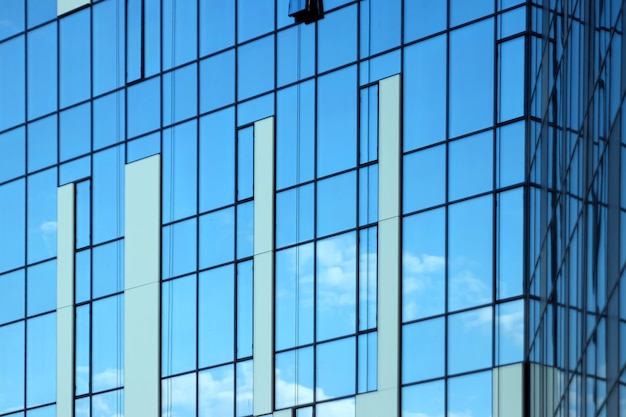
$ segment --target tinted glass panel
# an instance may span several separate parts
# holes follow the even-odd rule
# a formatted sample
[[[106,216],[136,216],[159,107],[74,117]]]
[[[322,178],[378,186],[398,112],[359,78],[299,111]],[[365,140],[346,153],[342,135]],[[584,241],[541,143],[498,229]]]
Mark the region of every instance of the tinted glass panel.
[[[0,124],[0,131],[24,122],[25,116],[25,48],[24,37],[20,36],[9,41],[0,43],[0,62],[12,64],[0,66],[0,95]],[[4,1],[3,5],[12,3]]]
[[[56,314],[52,313],[28,320],[27,325],[27,365],[26,386],[27,406],[34,406],[54,402],[56,401]]]
[[[445,202],[446,192],[446,147],[442,145],[414,153],[404,156],[403,171],[403,212],[406,213],[442,204]]]
[[[233,265],[223,267],[200,273],[199,292],[199,367],[205,367],[232,361],[234,356],[235,302],[235,280]]]
[[[448,193],[449,200],[454,200],[488,191],[493,188],[493,131],[488,131],[483,133],[449,143],[449,155],[448,159],[449,167],[449,189]]]
[[[90,27],[90,8],[65,16],[60,22],[60,106],[64,107],[89,98],[91,83],[91,71],[90,58],[91,50]]]
[[[197,315],[196,306],[196,276],[192,275],[163,283],[162,291],[162,375],[166,376],[187,371],[196,368],[196,319]]]
[[[56,40],[57,26],[55,22],[33,31],[28,34],[28,118],[31,119],[48,113],[57,109],[57,44]],[[45,67],[45,71],[41,69]]]
[[[470,371],[483,368],[487,368],[492,366],[492,318],[493,311],[491,307],[485,308],[452,315],[448,318],[448,373],[452,374]]]
[[[57,211],[57,169],[51,169],[28,177],[28,206],[27,210],[28,234],[28,261],[31,263],[50,258],[56,256],[56,251],[57,235],[56,231]]]

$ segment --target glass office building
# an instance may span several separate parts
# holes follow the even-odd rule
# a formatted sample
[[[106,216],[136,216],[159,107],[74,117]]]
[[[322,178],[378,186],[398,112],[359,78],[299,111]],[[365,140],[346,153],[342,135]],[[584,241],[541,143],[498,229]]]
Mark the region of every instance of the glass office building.
[[[622,39],[624,3],[619,0],[0,0],[0,417],[263,417],[626,417],[626,178],[625,43]]]

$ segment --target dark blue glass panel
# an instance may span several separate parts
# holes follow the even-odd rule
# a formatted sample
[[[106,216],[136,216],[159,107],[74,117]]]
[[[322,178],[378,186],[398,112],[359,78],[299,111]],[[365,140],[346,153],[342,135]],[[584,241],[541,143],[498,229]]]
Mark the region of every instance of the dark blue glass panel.
[[[63,111],[60,115],[60,161],[65,161],[72,158],[86,154],[91,150],[91,107],[90,103],[86,103],[79,106]]]
[[[57,116],[53,115],[29,124],[27,137],[28,149],[28,171],[30,172],[53,165],[57,162]]]
[[[160,104],[161,100],[160,93],[161,86],[159,77],[152,79],[133,86],[128,89],[128,112],[127,116],[128,130],[128,139],[158,128],[160,125]]]
[[[25,118],[25,46],[24,37],[20,36],[9,41],[0,43],[0,62],[6,63],[0,66],[0,101],[0,131],[24,122]],[[3,4],[9,3],[5,1]]]
[[[237,157],[237,200],[242,200],[253,196],[254,164],[254,128],[252,127],[242,129],[238,130]]]
[[[447,40],[444,35],[410,46],[405,51],[403,87],[404,91],[404,150],[407,151],[444,140],[446,136],[446,67],[447,61],[446,46]]]
[[[0,22],[3,22],[0,26],[0,41],[11,36],[24,31],[25,17],[25,0],[5,0],[0,3]]]
[[[164,131],[163,136],[163,201],[162,214],[163,222],[169,222],[186,217],[197,212],[197,124],[194,120]]]
[[[119,91],[97,99],[93,103],[93,146],[95,150],[123,141],[125,137],[125,106],[124,91]]]
[[[124,167],[125,161],[124,146],[118,146],[96,153],[93,157],[93,171],[94,177],[92,182],[93,202],[93,243],[95,244],[120,237],[124,234]]]
[[[523,300],[511,302],[497,305],[496,316],[496,364],[494,364],[499,366],[522,361],[524,356],[524,307]]]
[[[162,285],[162,375],[166,376],[191,370],[196,368],[196,350],[197,346],[196,333],[196,319],[197,315],[196,300],[196,274],[165,282]]]
[[[57,17],[57,0],[27,0],[27,7],[28,27],[30,28],[53,19]]]
[[[481,0],[450,0],[450,26],[453,27],[466,22],[477,19],[494,12],[494,2]]]
[[[238,70],[237,79],[238,86],[237,95],[237,99],[242,100],[257,95],[272,89],[274,85],[274,36],[268,36],[266,37],[242,46],[238,48],[238,61],[237,66]]]
[[[526,7],[520,7],[508,12],[498,15],[498,39],[502,39],[525,31],[526,27]]]
[[[502,127],[497,130],[497,137],[496,150],[497,154],[496,165],[496,183],[497,187],[503,187],[514,184],[521,183],[524,179],[525,155],[525,122],[519,122],[514,124],[510,124]]]
[[[163,75],[163,124],[164,126],[184,120],[197,114],[197,92],[198,88],[197,75],[197,66],[193,64]]]
[[[234,261],[234,228],[234,208],[228,208],[205,215],[200,218],[200,269],[205,268],[224,263]]]
[[[235,101],[235,50],[233,49],[206,59],[200,62],[200,108],[201,114],[232,103]]]
[[[128,0],[126,4],[127,19],[126,22],[126,49],[126,81],[131,82],[140,79],[142,75],[143,65],[142,47],[144,30],[142,14],[143,0]]]
[[[56,310],[56,286],[57,268],[56,260],[51,260],[28,268],[27,275],[28,294],[27,295],[27,312],[29,316]]]
[[[235,185],[235,121],[233,108],[229,108],[204,117],[200,121],[200,211],[202,212],[234,203]]]
[[[66,16],[60,22],[60,80],[60,107],[62,108],[86,99],[90,97],[91,75],[90,54],[91,56],[90,15],[91,9],[88,8]]]
[[[403,213],[407,213],[442,204],[445,202],[446,194],[446,149],[445,145],[441,145],[410,154],[404,156],[403,171]]]
[[[176,276],[196,270],[196,247],[197,233],[196,218],[177,223],[163,228],[162,253],[162,276],[165,278]]]
[[[369,83],[375,82],[402,72],[401,57],[401,51],[397,50],[364,61],[360,63],[359,69],[360,75],[360,79],[359,81],[361,86],[365,85]]]
[[[124,33],[125,11],[125,0],[109,0],[94,5],[92,9],[93,15],[93,95],[98,95],[114,89],[125,84],[125,37]]]
[[[360,13],[360,26],[361,30],[360,37],[361,44],[360,49],[361,58],[376,54],[399,45],[401,38],[401,16],[402,0],[367,0],[361,2]]]
[[[0,375],[2,375],[2,396],[0,396],[0,413],[6,413],[24,407],[25,357],[24,321],[13,324],[0,327],[0,340],[2,340],[2,353],[0,356]]]
[[[497,294],[497,298],[506,298],[522,294],[523,286],[523,278],[524,214],[524,200],[522,187],[498,195],[497,211],[497,245]]]
[[[232,361],[234,357],[235,317],[235,280],[233,264],[210,270],[200,274],[199,289],[199,367],[211,366]]]
[[[144,72],[146,77],[153,75],[161,71],[161,2],[157,1],[144,1],[144,23],[145,27],[144,42]]]
[[[4,203],[0,205],[0,254],[0,273],[24,265],[25,257],[25,195],[25,180],[22,179],[0,186],[0,201]]]
[[[524,73],[525,37],[520,37],[513,40],[503,43],[499,45],[499,59],[498,102],[498,121],[505,121],[517,117],[522,116],[524,112],[524,91],[525,93]]]
[[[326,175],[349,168],[354,167],[357,161],[357,140],[356,136],[357,116],[357,96],[356,67],[354,66],[332,73],[320,78],[318,82],[318,90],[317,113],[318,117],[317,144],[317,173],[318,177]]]
[[[25,174],[26,148],[25,128],[21,127],[4,133],[0,135],[0,182],[5,182]]]
[[[447,27],[447,1],[417,0],[404,0],[404,41],[407,42],[414,40],[445,30]]]
[[[75,332],[75,394],[78,395],[88,393],[90,389],[90,345],[90,305],[89,304],[76,307]]]
[[[311,184],[288,190],[277,194],[276,199],[276,247],[282,247],[312,239],[314,236],[314,186]]]
[[[204,56],[228,47],[234,45],[235,41],[235,1],[212,0],[200,1],[200,55]]]
[[[57,24],[55,22],[28,33],[28,71],[27,75],[28,81],[28,118],[31,119],[51,112],[57,109],[57,93],[58,89],[57,80]]]
[[[20,319],[25,316],[25,308],[24,304],[25,286],[24,270],[19,270],[4,275],[0,275],[0,324]]]
[[[294,82],[313,75],[315,71],[315,25],[299,25],[277,33],[277,81],[279,86]]]
[[[237,26],[238,30],[237,37],[238,42],[242,42],[267,33],[274,29],[274,0],[237,0]]]
[[[493,110],[494,102],[493,98],[494,84],[494,38],[493,19],[488,19],[451,32],[450,36],[449,111],[449,136],[453,137],[484,128],[493,124],[494,118]],[[479,0],[485,4],[490,3]],[[475,47],[481,45],[480,49]]]
[[[28,177],[28,205],[27,209],[28,239],[28,262],[32,263],[56,256],[57,230],[56,224],[57,218],[57,169],[50,169]]]
[[[56,364],[57,360],[56,355],[56,314],[52,313],[28,320],[27,325],[26,391],[27,405],[28,407],[51,403],[56,401]]]
[[[197,39],[198,35],[197,26],[197,3],[194,1],[163,0],[163,15],[162,19],[163,29],[163,69],[165,70],[189,62],[197,57]]]
[[[318,72],[323,72],[351,62],[357,59],[357,9],[355,5],[334,12],[326,14],[324,18],[318,22]]]

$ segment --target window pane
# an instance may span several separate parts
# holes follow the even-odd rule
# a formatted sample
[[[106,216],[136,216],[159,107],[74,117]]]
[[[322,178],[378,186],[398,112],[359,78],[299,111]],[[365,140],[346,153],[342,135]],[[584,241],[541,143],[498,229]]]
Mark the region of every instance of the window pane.
[[[407,42],[430,35],[446,29],[447,25],[447,2],[443,1],[421,0],[405,0],[404,5],[404,28],[405,42]]]
[[[90,31],[91,9],[88,8],[68,15],[60,20],[60,104],[62,108],[89,98],[91,88],[91,67],[90,63],[91,47]]]
[[[274,88],[274,35],[243,45],[238,48],[238,59],[237,66],[238,70],[237,79],[238,84],[237,97],[239,101],[268,91]],[[250,1],[249,4],[254,4]]]
[[[162,17],[163,33],[163,70],[168,69],[188,62],[196,58],[197,54],[197,3],[192,1],[163,0],[163,13]]]
[[[27,272],[28,288],[28,295],[27,304],[29,316],[55,310],[56,308],[56,288],[57,268],[56,260],[52,260],[47,262],[42,263],[29,267]],[[9,293],[15,299],[17,292]]]
[[[200,399],[198,416],[202,417],[225,416],[230,417],[234,415],[234,377],[233,364],[209,369],[199,373],[199,387],[198,387]]]
[[[359,330],[363,330],[372,329],[377,327],[377,280],[378,276],[377,261],[377,227],[373,227],[359,231]]]
[[[24,321],[13,324],[0,327],[0,355],[0,375],[4,376],[0,382],[0,390],[3,394],[0,398],[0,413],[6,413],[13,410],[24,408],[24,384],[25,380],[24,355],[25,346],[24,333]]]
[[[124,186],[125,158],[123,145],[96,153],[93,157],[93,169],[94,173],[93,186],[93,243],[95,244],[123,236],[124,230]]]
[[[497,141],[496,150],[497,154],[496,167],[496,179],[498,188],[522,182],[524,179],[525,155],[525,122],[519,122],[514,124],[510,124],[497,129]]]
[[[123,416],[123,407],[124,403],[123,394],[123,390],[116,390],[92,397],[92,417]]]
[[[0,41],[24,30],[25,16],[25,0],[13,0],[11,1],[6,1],[2,2],[2,7],[0,7],[0,21],[4,23],[0,27]]]
[[[238,362],[236,365],[236,417],[251,416],[253,415],[253,364],[252,359],[244,362]]]
[[[27,75],[28,79],[28,118],[32,119],[56,110],[57,106],[57,91],[58,87],[57,82],[57,26],[55,22],[28,33],[28,71]],[[42,72],[42,68],[47,69]],[[40,1],[40,4],[45,3]]]
[[[127,129],[128,139],[158,128],[160,125],[160,104],[161,100],[160,91],[161,91],[160,78],[157,77],[132,86],[128,88],[128,102]]]
[[[0,134],[0,182],[4,182],[15,178],[24,175],[25,171],[25,159],[26,147],[25,128],[22,127]]]
[[[398,22],[400,21],[401,17],[402,0],[369,0],[361,4],[360,29],[361,29],[360,38],[361,42],[360,49],[362,58],[394,47],[400,44],[401,32],[401,26]]]
[[[359,225],[361,226],[377,222],[378,220],[378,165],[376,164],[359,169],[359,205],[358,209],[359,213]]]
[[[316,366],[316,389],[318,399],[325,399],[338,397],[355,394],[355,364],[356,360],[355,355],[356,346],[354,337],[317,345]]]
[[[25,182],[23,179],[0,186],[0,201],[5,204],[0,204],[0,255],[0,273],[23,265],[25,260]]]
[[[197,222],[195,218],[175,224],[163,228],[162,243],[162,261],[163,259],[162,272],[163,278],[166,278],[180,275],[196,270],[196,226]]]
[[[317,213],[317,236],[323,236],[356,227],[356,176],[354,171],[318,182],[316,215]]]
[[[227,266],[210,270],[200,274],[199,293],[199,367],[205,367],[232,361],[234,356],[235,301],[234,284],[234,270],[232,264]]]
[[[497,255],[498,253],[497,280],[497,298],[505,298],[522,294],[523,288],[523,256],[524,234],[523,222],[524,205],[523,190],[519,188],[498,195],[498,215],[497,222],[498,232],[497,237],[498,241]]]
[[[75,395],[80,395],[89,393],[90,389],[90,351],[91,344],[90,337],[91,319],[90,304],[80,306],[76,307],[75,336]]]
[[[372,332],[358,336],[358,393],[374,391],[377,389],[378,347],[378,343],[377,332]]]
[[[235,125],[233,108],[229,108],[202,118],[200,122],[200,208],[202,212],[234,203],[235,181]]]
[[[200,267],[201,269],[233,261],[235,248],[234,235],[234,208],[230,208],[214,212],[200,217]]]
[[[93,146],[95,150],[123,141],[125,137],[125,106],[124,91],[118,91],[93,101]]]
[[[299,25],[277,33],[277,75],[278,85],[281,86],[306,78],[313,75],[315,70],[315,55],[313,52],[315,48],[315,25]],[[278,14],[282,14],[285,9],[281,9]]]
[[[498,113],[499,121],[505,121],[523,115],[524,111],[524,71],[525,37],[520,37],[513,40],[503,43],[499,45],[499,92]]]
[[[59,140],[60,152],[60,160],[65,161],[88,153],[91,149],[91,103],[84,104],[64,111],[60,114],[60,136]]]
[[[357,9],[355,5],[333,12],[326,14],[323,19],[317,23],[318,29],[318,72],[323,72],[357,60]],[[329,6],[325,4],[327,10]]]
[[[196,374],[192,373],[162,380],[162,407],[161,416],[196,417]],[[186,401],[180,401],[181,397],[187,399]]]
[[[496,316],[496,365],[499,366],[522,361],[524,353],[524,307],[523,300],[519,300],[513,302],[497,305]]]
[[[493,188],[493,131],[488,131],[479,134],[451,142],[449,145],[449,158],[448,162],[449,172],[449,200],[455,200],[488,191]]]
[[[0,324],[23,318],[25,314],[25,308],[24,304],[25,300],[25,287],[24,270],[19,270],[4,275],[0,275]]]
[[[313,401],[314,389],[313,358],[313,347],[309,347],[281,353],[276,355],[275,365],[276,369],[275,376],[275,409],[285,408],[300,404],[308,403]]]
[[[197,125],[195,120],[163,131],[163,221],[168,222],[177,220],[195,214],[197,209]]]
[[[479,18],[488,14],[493,13],[494,2],[479,0],[450,0],[450,25],[454,26]]]
[[[276,194],[276,247],[282,247],[312,239],[314,235],[313,227],[314,223],[313,203],[314,195],[314,184],[309,184]]]
[[[192,64],[168,73],[164,74],[162,78],[163,86],[163,106],[162,110],[163,124],[165,126],[187,119],[197,114],[198,89],[197,70],[196,64]]]
[[[119,240],[114,242],[93,248],[93,274],[92,278],[93,286],[93,298],[97,298],[103,296],[122,291],[124,290],[124,240]]]
[[[54,402],[56,402],[56,314],[52,313],[28,320],[27,325],[27,406],[29,407]]]
[[[379,116],[378,101],[378,86],[377,84],[368,88],[364,88],[360,90],[360,121],[359,144],[360,149],[359,156],[359,163],[366,163],[378,159],[378,120]]]
[[[492,373],[490,371],[482,373],[473,374],[455,378],[451,378],[448,382],[448,414],[455,415],[464,413],[474,416],[489,416],[492,412]]]
[[[92,393],[123,386],[123,319],[124,315],[123,311],[124,303],[122,294],[93,302],[93,312],[91,333],[92,337],[91,377],[92,381]]]
[[[445,396],[444,380],[427,383],[402,388],[402,417],[423,416],[444,416]]]
[[[93,15],[93,95],[99,95],[124,85],[125,81],[125,48],[124,23],[125,1],[119,0],[110,0],[96,4],[92,7]]]
[[[322,403],[316,406],[315,415],[317,417],[332,417],[336,416],[347,417],[355,417],[355,398],[350,398],[348,399],[328,402]]]
[[[252,356],[253,352],[253,261],[249,261],[237,264],[237,358],[243,358]]]
[[[196,306],[196,275],[192,275],[172,280],[163,283],[162,292],[162,375],[165,376],[183,372],[196,368],[196,319],[197,315]]]
[[[404,156],[403,173],[403,213],[407,213],[442,204],[445,202],[446,192],[446,149],[445,145],[441,145]]]
[[[53,115],[39,120],[28,125],[27,141],[28,145],[28,171],[31,172],[57,163],[57,116]]]
[[[448,373],[453,374],[491,367],[492,363],[492,317],[493,311],[491,307],[487,307],[481,309],[469,311],[449,316],[448,323]]]
[[[444,376],[445,362],[445,318],[438,318],[402,326],[402,383],[408,383],[440,377]]]
[[[212,0],[200,1],[200,52],[202,56],[209,54],[230,46],[234,44],[235,36],[235,1]]]
[[[20,36],[0,44],[0,62],[7,63],[11,65],[5,65],[0,66],[0,95],[0,130],[1,131],[24,122],[25,118],[25,55],[25,47],[24,36]],[[2,6],[12,3],[5,1]]]
[[[201,61],[200,66],[200,95],[200,111],[203,113],[235,102],[235,53],[233,49]]]
[[[254,128],[252,127],[242,129],[238,130],[237,157],[237,200],[241,200],[252,197],[253,193],[254,175]]]
[[[241,0],[237,0],[237,14],[238,42],[242,42],[274,30],[274,0],[259,0],[253,1]]]

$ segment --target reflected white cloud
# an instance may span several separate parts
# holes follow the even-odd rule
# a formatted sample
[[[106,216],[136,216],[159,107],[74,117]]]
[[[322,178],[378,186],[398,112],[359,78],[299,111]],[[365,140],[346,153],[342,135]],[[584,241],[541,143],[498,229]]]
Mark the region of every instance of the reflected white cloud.
[[[317,249],[318,271],[318,308],[327,309],[331,309],[342,306],[351,306],[355,305],[354,289],[356,281],[356,248],[354,235],[350,234],[336,237],[319,242]]]
[[[463,269],[455,273],[451,270],[450,285],[450,304],[459,308],[475,305],[483,304],[491,301],[491,286],[487,285],[485,278],[478,277],[470,269]]]
[[[440,313],[444,305],[443,301],[444,297],[445,257],[424,253],[417,255],[405,250],[402,255],[403,275],[402,287],[403,299],[403,320],[409,320],[431,314],[436,314]]]
[[[520,304],[521,308],[517,311],[511,312],[507,314],[500,314],[497,319],[498,320],[499,328],[503,335],[505,337],[514,343],[514,345],[519,347],[523,346],[524,336],[524,318],[523,305]]]

